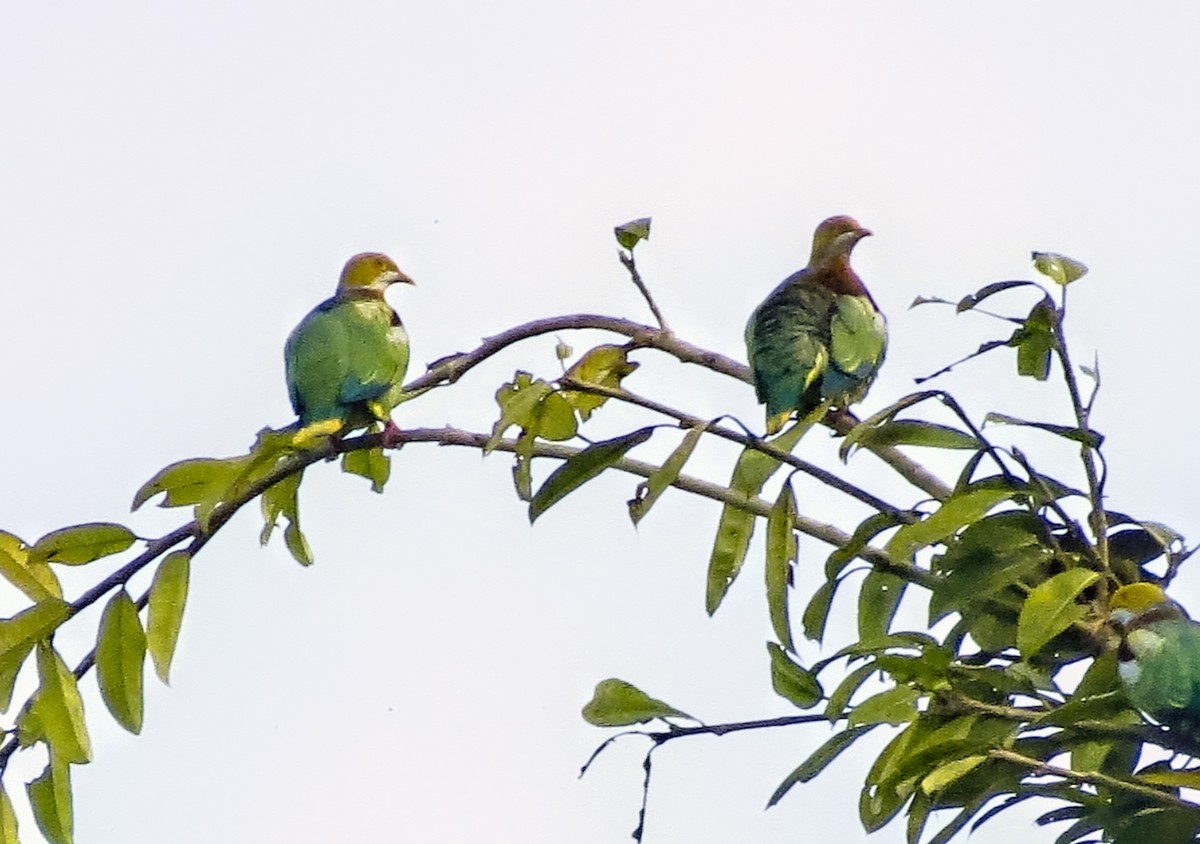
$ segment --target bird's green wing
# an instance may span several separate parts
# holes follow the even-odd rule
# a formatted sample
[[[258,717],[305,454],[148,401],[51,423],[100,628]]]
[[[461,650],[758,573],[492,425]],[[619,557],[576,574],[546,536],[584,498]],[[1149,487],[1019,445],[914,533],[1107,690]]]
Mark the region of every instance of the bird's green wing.
[[[825,397],[842,406],[860,399],[873,380],[885,356],[887,340],[885,319],[867,296],[838,295],[836,301],[836,307],[832,315],[830,333],[830,370],[826,375],[822,391]]]
[[[1168,619],[1147,625],[1146,631],[1161,637],[1161,645],[1151,650],[1144,650],[1135,658],[1140,672],[1137,680],[1130,690],[1131,700],[1137,707],[1169,722],[1173,716],[1182,716],[1192,720],[1200,718],[1200,626],[1187,619]]]
[[[747,325],[745,337],[758,400],[765,404],[769,422],[796,409],[803,415],[821,404],[820,381],[830,362],[829,352],[831,320],[835,294],[823,287],[804,283],[803,271],[784,281],[753,313]]]

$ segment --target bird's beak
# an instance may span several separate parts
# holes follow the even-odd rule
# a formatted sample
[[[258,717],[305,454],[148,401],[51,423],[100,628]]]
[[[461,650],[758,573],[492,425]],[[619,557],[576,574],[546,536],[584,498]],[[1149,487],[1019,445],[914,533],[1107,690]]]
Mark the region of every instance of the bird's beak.
[[[390,283],[404,283],[415,286],[415,281],[410,277],[401,271],[397,271],[397,275],[392,279]]]
[[[861,228],[859,231],[859,239],[866,237],[872,236],[873,232],[869,229]]]

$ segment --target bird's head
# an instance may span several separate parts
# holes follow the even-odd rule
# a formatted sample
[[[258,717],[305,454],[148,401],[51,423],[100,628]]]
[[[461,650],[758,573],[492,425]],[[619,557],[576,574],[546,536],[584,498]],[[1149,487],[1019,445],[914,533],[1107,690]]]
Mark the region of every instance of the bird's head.
[[[810,269],[829,267],[837,259],[847,257],[859,240],[872,234],[870,230],[863,227],[851,217],[844,215],[838,215],[827,219],[820,223],[814,233],[813,244],[809,265]]]
[[[388,286],[398,282],[414,284],[413,280],[401,271],[392,259],[380,253],[359,253],[348,260],[339,279],[338,291],[367,291],[381,295]]]
[[[1148,582],[1138,582],[1120,587],[1113,594],[1110,601],[1110,619],[1123,629],[1128,629],[1136,619],[1186,618],[1187,614],[1180,605],[1170,599],[1159,584]]]

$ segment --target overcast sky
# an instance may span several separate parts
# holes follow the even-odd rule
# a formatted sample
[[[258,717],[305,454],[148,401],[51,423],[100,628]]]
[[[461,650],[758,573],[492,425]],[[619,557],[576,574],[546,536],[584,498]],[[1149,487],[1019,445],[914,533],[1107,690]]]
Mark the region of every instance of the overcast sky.
[[[806,261],[812,226],[833,213],[851,213],[877,234],[857,249],[855,263],[891,320],[891,356],[863,410],[881,408],[987,336],[986,320],[907,306],[920,293],[957,297],[991,281],[1029,276],[1029,249],[1054,249],[1086,261],[1093,272],[1072,291],[1071,335],[1080,361],[1098,351],[1105,385],[1095,423],[1108,437],[1112,506],[1199,535],[1194,499],[1195,199],[1200,188],[1197,13],[1192,4],[791,2],[435,3],[98,2],[14,6],[0,31],[0,380],[4,449],[0,526],[30,541],[66,523],[122,519],[145,537],[171,530],[186,514],[152,509],[128,516],[133,491],[167,462],[243,452],[259,427],[290,422],[280,349],[291,326],[331,291],[344,259],[361,249],[387,251],[419,285],[389,294],[413,336],[413,369],[516,323],[561,312],[594,311],[650,319],[615,258],[612,225],[651,214],[655,229],[638,259],[672,325],[683,337],[741,359],[744,318],[780,279]],[[578,768],[605,735],[578,717],[597,679],[619,675],[711,723],[792,713],[769,689],[759,547],[716,618],[703,614],[703,578],[718,508],[671,491],[635,533],[624,512],[635,481],[606,476],[531,527],[511,489],[508,457],[412,446],[395,457],[392,485],[382,497],[328,465],[312,469],[301,492],[305,527],[318,564],[301,571],[278,543],[260,551],[251,507],[198,557],[171,689],[149,678],[145,732],[134,738],[111,723],[90,680],[83,682],[97,760],[75,771],[77,841],[623,842],[637,822],[644,744],[626,739],[577,781]],[[675,742],[657,754],[646,842],[793,842],[820,827],[832,841],[862,841],[856,806],[869,755],[850,756],[764,814],[770,791],[828,732],[820,728]],[[553,338],[531,342],[444,391],[398,409],[399,425],[490,428],[495,388],[518,366],[554,374]],[[759,423],[752,390],[645,353],[632,387],[709,417],[728,412]],[[1009,359],[946,380],[976,412],[1065,413],[1056,385],[1012,385]],[[801,509],[850,527],[862,513],[802,487]],[[715,446],[701,450],[688,470],[724,482],[736,453]],[[74,660],[86,650],[94,619],[77,622],[55,641]],[[973,841],[1036,834],[1027,811]],[[601,438],[641,422],[606,408],[590,434]],[[828,549],[802,542],[802,571],[816,570]],[[1183,576],[1175,596],[1199,608],[1196,577]],[[893,484],[862,455],[849,471]],[[815,437],[804,455],[827,461],[833,445]],[[16,593],[0,593],[4,615],[21,608]],[[901,824],[875,838],[902,841]],[[599,337],[563,338],[580,350]]]

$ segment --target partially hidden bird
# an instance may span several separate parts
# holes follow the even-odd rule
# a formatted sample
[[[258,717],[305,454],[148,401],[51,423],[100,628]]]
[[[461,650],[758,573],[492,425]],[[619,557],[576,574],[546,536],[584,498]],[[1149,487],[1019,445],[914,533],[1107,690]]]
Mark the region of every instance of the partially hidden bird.
[[[751,315],[744,334],[758,402],[766,405],[766,434],[777,434],[795,412],[802,418],[823,406],[844,409],[864,396],[883,362],[887,344],[886,321],[864,284],[848,263],[855,244],[872,233],[847,215],[830,217],[816,227],[809,264],[780,283]]]
[[[395,445],[399,430],[389,416],[403,395],[403,382],[409,359],[409,338],[397,312],[385,301],[384,293],[393,283],[414,283],[391,258],[379,253],[361,253],[350,258],[342,271],[335,294],[308,313],[288,337],[285,347],[285,372],[291,404],[299,419],[301,432],[342,433],[384,422],[384,445]]]
[[[1110,603],[1111,618],[1121,636],[1117,651],[1118,672],[1131,704],[1163,724],[1195,730],[1200,728],[1200,624],[1192,620],[1181,606],[1167,596],[1160,585],[1149,582],[1140,582],[1119,587],[1113,594]]]

